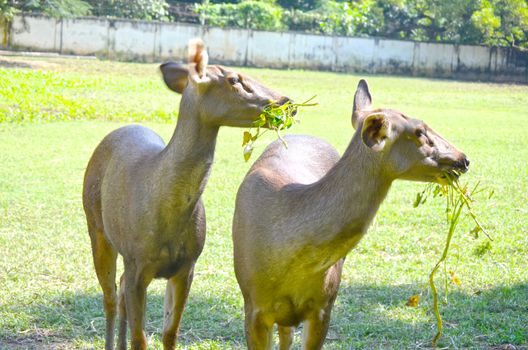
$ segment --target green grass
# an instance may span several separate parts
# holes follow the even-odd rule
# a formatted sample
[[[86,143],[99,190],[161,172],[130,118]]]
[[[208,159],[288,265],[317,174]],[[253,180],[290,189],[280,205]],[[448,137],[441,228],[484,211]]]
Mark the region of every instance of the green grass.
[[[0,132],[0,348],[101,349],[104,344],[104,320],[100,292],[91,261],[90,246],[81,203],[81,191],[84,168],[95,146],[108,132],[131,121],[139,121],[159,132],[167,141],[174,128],[179,97],[164,87],[155,65],[114,63],[91,60],[24,58],[2,58],[10,68],[0,68]],[[482,249],[488,240],[471,238],[469,220],[455,233],[448,261],[449,269],[456,271],[462,285],[450,284],[449,303],[440,307],[446,325],[440,347],[489,349],[513,343],[517,348],[528,347],[528,225],[528,136],[528,87],[367,75],[375,106],[394,107],[426,122],[464,151],[471,160],[471,170],[462,180],[494,188],[494,198],[477,202],[477,211],[494,240],[489,251]],[[395,183],[367,235],[348,256],[325,349],[379,349],[428,348],[435,333],[431,299],[427,284],[429,272],[441,254],[447,230],[443,220],[441,199],[413,209],[414,196],[425,185],[401,181]],[[197,265],[195,278],[183,320],[180,341],[181,349],[244,349],[242,299],[233,273],[230,228],[236,190],[250,164],[242,161],[242,130],[225,128],[220,132],[213,172],[204,196],[208,220],[208,235],[204,251]],[[249,69],[240,69],[299,102],[317,93],[319,105],[300,112],[301,123],[287,132],[314,134],[331,142],[342,152],[353,134],[350,119],[353,96],[359,76],[332,73]],[[146,328],[152,348],[160,349],[164,281],[155,281],[149,289]],[[416,309],[404,306],[412,294],[422,294],[422,301]],[[274,136],[270,133],[257,142],[253,160]],[[296,348],[300,343],[299,331],[296,337]]]

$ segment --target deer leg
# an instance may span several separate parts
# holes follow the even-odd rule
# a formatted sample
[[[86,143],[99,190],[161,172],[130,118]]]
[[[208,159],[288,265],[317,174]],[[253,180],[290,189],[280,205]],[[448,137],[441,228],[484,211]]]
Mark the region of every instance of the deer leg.
[[[116,266],[117,252],[105,238],[103,231],[95,229],[89,225],[89,230],[91,241],[94,264],[98,280],[103,292],[104,309],[106,318],[106,327],[105,350],[112,350],[114,347],[114,331],[116,312],[116,299],[117,301],[115,280],[116,276]]]
[[[325,340],[328,329],[329,321],[329,317],[325,317],[321,318],[317,317],[313,317],[305,322],[303,345],[302,349],[304,350],[321,349]]]
[[[126,313],[125,290],[125,277],[123,273],[120,279],[120,286],[118,298],[119,316],[118,344],[117,348],[120,350],[126,350],[127,342],[126,335],[127,337],[127,318]]]
[[[324,341],[325,341],[329,326],[332,308],[337,294],[337,290],[336,293],[331,299],[327,305],[323,310],[316,310],[304,323],[304,329],[303,350],[322,349]]]
[[[257,311],[253,311],[252,307],[248,307],[246,302],[245,323],[245,328],[247,345],[249,350],[272,350],[272,328],[273,324],[267,324],[265,321],[262,313]]]
[[[146,337],[144,330],[143,331],[144,325],[146,298],[146,290],[150,280],[148,280],[140,273],[136,273],[135,262],[125,262],[125,299],[127,320],[130,328],[131,336],[131,350],[146,350],[147,346]]]
[[[180,324],[185,306],[192,282],[193,278],[194,264],[178,272],[178,274],[170,278],[167,283],[164,310],[164,318],[163,345],[165,350],[174,350],[178,334]]]
[[[292,327],[288,327],[278,326],[279,342],[280,346],[280,350],[289,350],[293,342],[294,328]]]

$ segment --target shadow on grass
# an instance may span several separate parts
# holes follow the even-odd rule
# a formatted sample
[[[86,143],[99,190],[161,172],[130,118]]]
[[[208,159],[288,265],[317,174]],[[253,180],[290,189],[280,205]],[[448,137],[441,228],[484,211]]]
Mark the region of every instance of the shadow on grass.
[[[30,326],[21,331],[10,333],[3,329],[0,333],[0,349],[37,349],[71,349],[81,347],[81,343],[93,344],[95,348],[104,347],[105,319],[102,303],[102,293],[89,294],[69,293],[52,296],[39,302],[26,305],[14,305],[10,307],[10,312],[15,313],[19,310],[29,322]],[[207,341],[226,344],[226,348],[239,347],[244,343],[243,334],[243,321],[241,312],[236,308],[213,296],[209,298],[191,295],[185,309],[180,331],[179,343],[186,346]],[[163,327],[163,303],[164,295],[150,291],[147,297],[147,313],[145,323],[145,330],[151,341],[160,340]]]
[[[333,312],[329,335],[324,349],[363,348],[367,349],[428,348],[436,329],[432,315],[428,308],[431,304],[429,295],[423,295],[421,305],[417,308],[406,307],[405,303],[409,297],[417,292],[417,285],[380,286],[376,285],[342,285]],[[444,322],[444,336],[439,346],[446,347],[496,349],[528,349],[528,285],[521,284],[510,287],[500,287],[470,294],[461,293],[452,288],[449,295],[449,305],[441,305]],[[103,346],[105,318],[102,309],[101,294],[85,294],[65,293],[49,297],[44,302],[21,306],[12,305],[11,311],[18,310],[28,313],[31,326],[27,330],[14,334],[3,333],[0,342],[8,348],[25,349],[75,349],[81,344],[92,344],[96,349]],[[208,297],[191,295],[182,322],[179,342],[185,347],[204,342],[213,342],[223,349],[244,348],[242,309],[226,302],[216,295]],[[145,332],[151,336],[151,341],[160,339],[162,328],[163,298],[161,294],[149,292]],[[514,347],[503,347],[512,343]]]
[[[419,307],[413,308],[405,305],[410,296],[419,293],[421,288],[416,285],[381,286],[373,285],[342,285],[333,314],[331,328],[338,334],[341,341],[355,348],[360,347],[371,349],[402,348],[402,344],[406,344],[405,348],[429,348],[433,337],[436,333],[436,323],[432,310],[432,297],[428,288],[424,291]],[[440,311],[444,324],[443,337],[437,346],[452,348],[502,349],[502,345],[516,345],[510,349],[528,349],[528,285],[521,284],[507,287],[500,286],[487,290],[476,290],[470,294],[459,292],[456,287],[450,287],[447,304],[440,303]],[[445,297],[439,290],[440,301]]]

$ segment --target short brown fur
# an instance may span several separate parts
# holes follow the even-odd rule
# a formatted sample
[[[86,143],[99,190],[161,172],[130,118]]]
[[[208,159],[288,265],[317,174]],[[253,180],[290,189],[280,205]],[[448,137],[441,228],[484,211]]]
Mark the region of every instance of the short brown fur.
[[[127,126],[114,131],[105,137],[95,150],[88,164],[84,178],[83,203],[88,225],[96,273],[103,292],[106,318],[106,349],[113,349],[116,312],[120,314],[118,349],[126,349],[127,322],[131,330],[131,349],[145,349],[147,345],[144,332],[146,289],[153,278],[168,278],[165,301],[163,340],[164,349],[174,349],[180,321],[192,281],[195,263],[203,248],[205,237],[205,214],[201,196],[207,181],[213,160],[217,135],[220,125],[250,127],[271,100],[281,104],[289,100],[246,76],[243,81],[252,89],[251,94],[236,81],[228,81],[227,76],[243,76],[225,67],[207,66],[207,53],[201,41],[195,40],[190,43],[188,67],[172,62],[160,66],[166,86],[182,95],[176,131],[167,146],[155,132],[142,126]],[[117,254],[123,256],[124,270],[118,295],[115,287]]]
[[[249,350],[272,348],[271,333],[274,323],[279,326],[280,349],[289,349],[292,342],[293,328],[304,321],[303,349],[322,349],[329,325],[331,312],[339,287],[345,256],[359,241],[365,233],[394,180],[399,179],[433,182],[442,181],[444,171],[466,171],[469,164],[467,157],[421,121],[406,117],[400,112],[389,109],[372,110],[370,93],[366,82],[361,80],[355,93],[352,123],[357,130],[342,158],[332,146],[317,138],[306,136],[287,136],[288,149],[279,142],[272,143],[250,169],[238,191],[233,224],[234,261],[236,276],[244,298],[246,339]]]

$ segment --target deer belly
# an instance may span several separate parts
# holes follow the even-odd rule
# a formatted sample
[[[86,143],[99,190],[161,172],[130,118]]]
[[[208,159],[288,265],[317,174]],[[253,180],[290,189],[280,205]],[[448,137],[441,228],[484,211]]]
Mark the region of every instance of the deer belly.
[[[174,276],[184,266],[185,266],[190,262],[189,259],[184,252],[180,249],[176,255],[173,253],[173,249],[170,249],[167,245],[161,248],[160,253],[154,264],[154,274],[155,278],[163,278],[168,279]]]
[[[276,299],[273,303],[271,313],[276,323],[282,326],[291,327],[295,327],[315,313],[317,313],[324,309],[327,304],[328,300],[306,296],[301,300],[297,299],[297,300],[290,296],[285,296]]]
[[[313,316],[319,315],[329,304],[334,299],[339,288],[341,273],[344,260],[342,259],[322,273],[310,274],[304,274],[299,271],[292,274],[284,274],[284,278],[277,284],[273,285],[266,291],[267,297],[272,302],[268,304],[270,314],[274,314],[274,319],[279,325],[286,326],[296,326],[301,322]],[[265,296],[261,293],[260,297]]]

